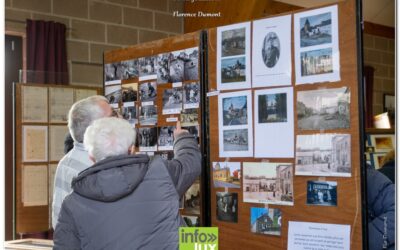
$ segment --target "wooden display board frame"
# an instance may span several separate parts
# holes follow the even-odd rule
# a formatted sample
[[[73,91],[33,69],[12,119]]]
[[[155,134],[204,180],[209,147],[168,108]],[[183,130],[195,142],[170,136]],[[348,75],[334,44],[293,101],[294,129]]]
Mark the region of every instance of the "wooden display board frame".
[[[142,57],[157,56],[158,54],[171,52],[198,47],[199,55],[199,80],[183,81],[182,88],[186,83],[195,82],[200,82],[200,102],[198,110],[199,136],[199,140],[201,151],[205,152],[206,143],[204,129],[204,109],[205,102],[203,89],[205,86],[204,66],[205,68],[204,57],[204,51],[203,32],[199,31],[182,35],[136,45],[121,49],[105,52],[103,60],[103,65],[129,60],[138,59]],[[162,95],[165,89],[169,89],[173,87],[174,83],[166,83],[158,84],[157,82],[157,97],[153,104],[157,106],[157,111],[158,117],[156,125],[149,125],[141,126],[140,123],[135,125],[136,128],[147,127],[152,127],[175,126],[176,122],[167,122],[167,118],[176,118],[180,119],[180,114],[174,114],[162,115],[162,109],[163,105],[162,100]],[[203,170],[200,179],[200,214],[193,213],[182,208],[180,211],[182,215],[199,217],[200,225],[205,225],[205,221],[207,217],[207,210],[205,210],[205,197],[204,192],[207,192],[205,183],[206,179],[206,175],[203,166]],[[137,77],[126,80],[121,80],[120,86],[129,83],[138,83],[139,85],[144,82],[157,81],[157,79],[141,80]],[[105,85],[105,78],[104,80],[104,92],[109,85]],[[122,105],[122,100],[118,104],[119,110]],[[138,94],[138,102],[136,102],[135,107],[139,102],[139,92]],[[139,152],[139,148],[136,146],[136,152]]]
[[[50,89],[56,89],[61,88],[73,90],[73,103],[77,101],[75,96],[76,90],[87,90],[94,91],[98,94],[101,94],[102,90],[101,88],[81,86],[60,85],[50,84],[31,84],[17,83],[14,90],[15,96],[14,102],[15,104],[15,145],[16,149],[15,164],[15,170],[14,168],[15,178],[14,187],[6,187],[15,190],[15,232],[13,232],[14,237],[25,237],[26,234],[35,233],[43,233],[44,237],[47,236],[46,233],[51,227],[49,219],[51,208],[51,204],[49,204],[49,177],[50,165],[58,164],[58,160],[50,160],[50,143],[49,132],[50,126],[63,126],[67,127],[67,121],[59,122],[51,122],[49,117]],[[24,206],[22,190],[22,179],[24,166],[40,166],[46,164],[47,174],[46,180],[47,190],[47,205],[41,205],[41,203],[33,203],[29,206]],[[46,153],[47,159],[35,161],[23,161],[23,150],[24,146],[23,139],[23,127],[33,128],[40,127],[47,127],[47,132]],[[44,97],[47,104],[47,110],[40,111],[47,115],[47,119],[37,122],[31,121],[27,122],[23,121],[23,97],[22,93],[24,89],[29,87],[33,87],[45,90],[47,93]],[[64,138],[58,142],[64,146]]]
[[[296,115],[296,99],[298,91],[313,90],[320,88],[349,87],[351,92],[350,103],[350,128],[321,131],[299,131],[297,125],[297,116],[294,114],[294,135],[305,135],[316,133],[333,133],[337,132],[351,134],[351,177],[334,177],[300,176],[293,176],[294,206],[271,205],[264,205],[270,208],[279,208],[282,213],[282,230],[280,236],[266,235],[251,233],[250,228],[250,207],[258,207],[263,208],[264,204],[248,203],[243,203],[243,184],[240,189],[216,188],[212,185],[213,179],[210,174],[211,226],[219,227],[219,248],[224,249],[281,249],[286,249],[288,245],[288,222],[293,221],[351,225],[350,240],[350,249],[363,249],[366,239],[366,229],[362,225],[365,221],[364,177],[363,148],[364,138],[363,133],[362,96],[362,87],[360,79],[361,73],[360,35],[359,24],[359,6],[357,1],[338,2],[338,23],[340,58],[340,70],[341,80],[337,82],[295,85],[295,70],[294,57],[292,56],[292,85],[294,94],[293,109]],[[209,138],[208,169],[212,173],[212,163],[228,161],[235,162],[288,162],[293,164],[295,170],[295,158],[266,158],[262,159],[250,157],[244,158],[220,158],[218,144],[219,140],[218,121],[218,96],[210,96],[207,100],[208,121],[207,132]],[[325,181],[337,181],[337,191],[338,195],[336,207],[310,206],[306,204],[307,180],[320,180]],[[216,215],[216,192],[227,192],[238,193],[238,223],[219,221]],[[208,49],[208,92],[217,90],[217,28],[209,29]],[[276,16],[292,14],[292,28],[293,26],[293,15],[309,9],[284,13]],[[294,56],[294,38],[292,30],[292,54]],[[220,91],[221,93],[237,91],[239,90],[231,90],[229,91]],[[253,94],[255,89],[251,89]]]

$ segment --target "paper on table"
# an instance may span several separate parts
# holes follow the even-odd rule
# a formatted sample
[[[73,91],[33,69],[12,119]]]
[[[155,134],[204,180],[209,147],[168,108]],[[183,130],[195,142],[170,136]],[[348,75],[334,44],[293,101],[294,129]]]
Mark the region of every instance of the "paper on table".
[[[22,96],[22,122],[47,122],[48,118],[48,99],[47,97],[48,89],[44,87],[38,87],[24,86],[21,88]]]
[[[23,162],[36,162],[47,161],[48,157],[47,146],[47,126],[23,126],[22,131],[23,129],[23,144],[22,142],[23,150]]]
[[[49,91],[50,113],[49,111],[50,117],[50,122],[67,122],[67,119],[68,113],[70,109],[74,102],[73,89],[71,88],[50,88]]]
[[[22,168],[22,202],[24,206],[44,206],[48,204],[48,199],[47,195],[48,193],[47,170],[47,165],[24,165]]]
[[[50,145],[49,151],[50,157],[50,161],[59,161],[64,155],[64,143],[65,137],[68,131],[68,127],[66,126],[50,126],[49,130],[50,136],[50,141],[49,139]]]

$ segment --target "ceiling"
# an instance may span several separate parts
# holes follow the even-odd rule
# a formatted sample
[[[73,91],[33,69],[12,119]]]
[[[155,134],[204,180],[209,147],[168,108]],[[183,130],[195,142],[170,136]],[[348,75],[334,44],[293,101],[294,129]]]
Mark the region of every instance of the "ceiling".
[[[391,27],[395,27],[395,0],[362,0],[364,21],[387,26]],[[338,0],[274,0],[276,1],[308,8],[313,7],[339,2]]]

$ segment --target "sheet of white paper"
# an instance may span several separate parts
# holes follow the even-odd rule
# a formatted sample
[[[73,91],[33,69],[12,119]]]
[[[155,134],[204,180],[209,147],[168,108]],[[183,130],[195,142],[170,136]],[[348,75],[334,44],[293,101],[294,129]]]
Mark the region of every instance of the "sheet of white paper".
[[[22,168],[22,185],[21,189],[22,193],[22,202],[24,206],[44,206],[48,204],[48,198],[47,193],[48,195],[47,169],[47,165],[24,165]]]
[[[218,90],[240,89],[251,88],[251,71],[250,50],[251,46],[250,39],[250,22],[247,22],[220,27],[217,30],[217,86]]]
[[[312,249],[335,250],[339,249],[344,250],[350,250],[350,225],[330,224],[322,223],[300,222],[289,221],[288,238],[288,250],[301,250]]]
[[[337,5],[332,6],[299,13],[294,15],[294,26],[295,56],[296,84],[301,84],[321,82],[331,82],[340,81],[340,57],[338,39],[338,16]]]
[[[218,96],[218,102],[219,146],[219,157],[253,157],[253,140],[252,117],[252,95],[250,90],[242,91],[223,93]]]
[[[293,100],[293,90],[292,86],[287,88],[278,88],[258,90],[255,91],[255,120],[254,124],[255,128],[255,157],[258,158],[262,157],[275,158],[294,158],[294,135]]]
[[[258,20],[253,22],[252,57],[252,86],[255,87],[274,86],[291,85],[292,66],[291,59],[291,15],[283,16]]]
[[[65,137],[68,131],[68,127],[66,126],[59,126],[53,125],[49,127],[50,141],[49,139],[50,145],[50,150],[49,148],[50,156],[50,161],[59,161],[64,155],[64,143]]]
[[[74,102],[73,88],[51,88],[53,87],[49,88],[49,108],[50,122],[67,122],[68,118],[68,113],[70,109]]]
[[[21,107],[22,105],[22,122],[48,122],[48,88],[42,87],[22,86],[21,90],[22,100]]]
[[[77,89],[73,90],[75,91],[75,98],[74,100],[75,102],[81,100],[90,96],[97,95],[97,90],[89,89]]]

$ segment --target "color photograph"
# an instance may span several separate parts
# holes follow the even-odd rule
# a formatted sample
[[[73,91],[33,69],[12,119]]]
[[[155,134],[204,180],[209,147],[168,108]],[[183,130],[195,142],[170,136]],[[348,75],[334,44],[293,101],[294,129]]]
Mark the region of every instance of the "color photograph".
[[[333,181],[307,181],[307,205],[329,206],[337,206],[337,182]]]
[[[248,138],[248,129],[234,129],[232,130],[224,130],[223,133],[223,147],[224,151],[246,151],[249,149]]]
[[[221,64],[221,83],[240,82],[246,81],[246,64],[245,57],[240,57],[236,58],[222,59]]]
[[[232,56],[243,55],[245,54],[246,46],[246,39],[245,28],[240,28],[236,29],[228,30],[221,32],[222,39],[221,44],[222,51],[221,56],[223,57]]]
[[[250,224],[251,232],[254,233],[281,236],[282,218],[282,214],[280,209],[251,207],[250,212]]]
[[[240,188],[241,168],[241,163],[239,162],[213,162],[213,179],[214,187],[217,188]]]
[[[238,194],[236,193],[220,192],[216,192],[216,200],[217,206],[216,210],[217,216],[217,220],[221,221],[237,223],[238,221]]]
[[[222,99],[223,111],[223,125],[225,126],[240,125],[245,125],[248,123],[247,110],[247,96],[245,95],[243,96],[230,97],[224,98]]]
[[[283,122],[287,122],[287,93],[279,93],[275,94],[258,95],[258,123],[264,123]]]
[[[330,43],[332,42],[332,27],[331,22],[332,24],[331,12],[300,18],[300,28],[301,26],[300,32],[301,44],[300,42],[301,47],[305,47],[318,45]]]
[[[325,48],[327,49],[322,49],[309,51],[301,52],[300,56],[301,64],[301,76],[307,76],[331,73],[333,72],[332,55],[332,49],[330,48]]]

